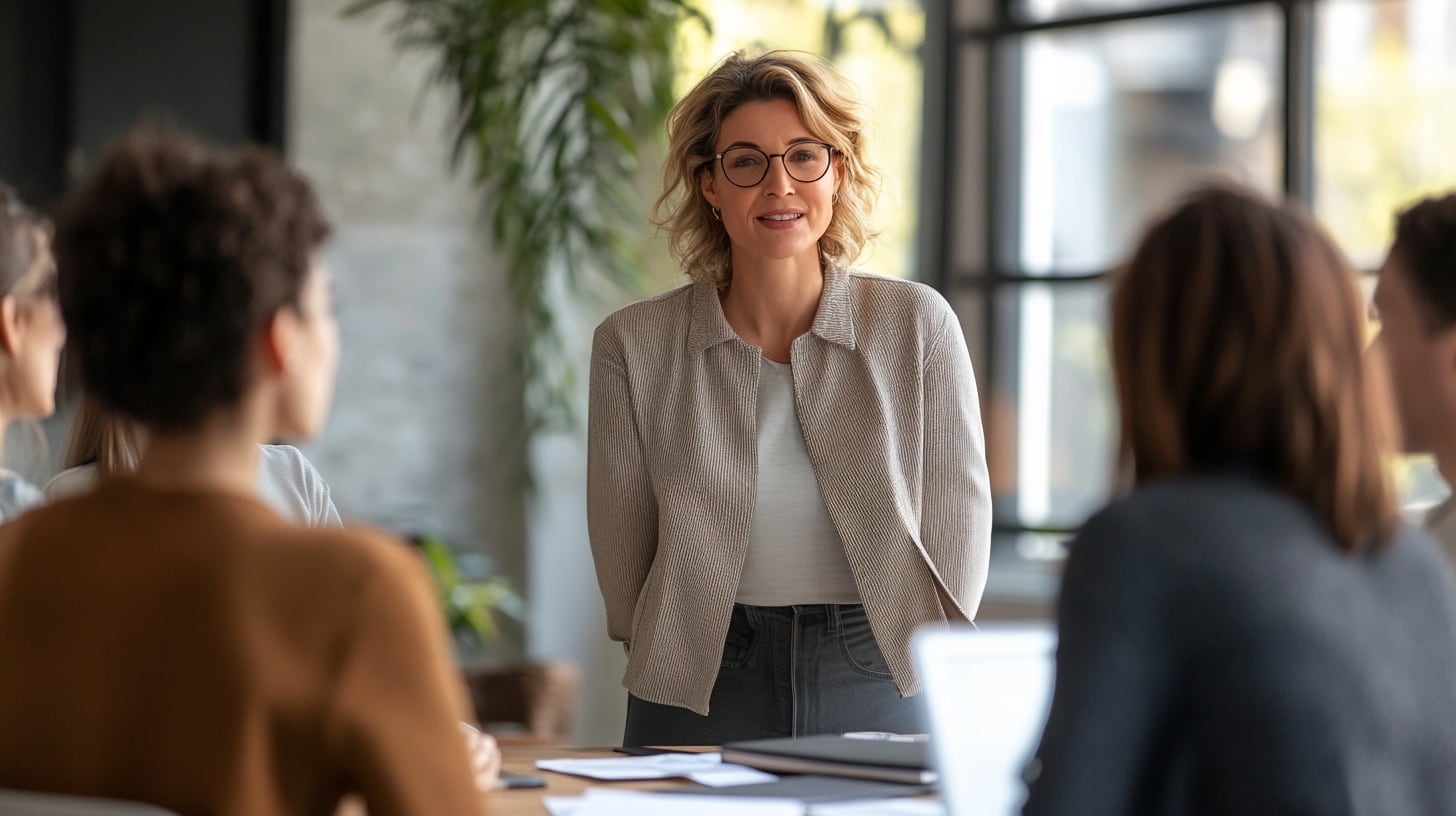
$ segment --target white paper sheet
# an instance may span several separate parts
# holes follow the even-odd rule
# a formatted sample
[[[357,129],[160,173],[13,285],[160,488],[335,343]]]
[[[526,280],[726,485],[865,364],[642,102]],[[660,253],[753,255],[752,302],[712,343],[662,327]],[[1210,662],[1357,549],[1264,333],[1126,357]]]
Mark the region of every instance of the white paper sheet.
[[[947,812],[943,803],[934,801],[900,798],[817,804],[810,806],[807,812],[808,816],[946,816]]]
[[[776,781],[779,777],[759,770],[738,764],[722,763],[714,769],[698,771],[688,774],[690,780],[709,787],[721,787],[739,785],[759,784]]]
[[[551,816],[682,816],[687,813],[696,816],[806,816],[804,804],[793,800],[771,799],[720,798],[662,793],[591,788],[582,797],[547,797],[544,804]]]
[[[535,765],[539,769],[607,781],[647,780],[685,777],[701,784],[714,787],[775,781],[778,777],[741,765],[723,763],[719,752],[705,753],[674,753],[645,756],[596,759],[554,759],[538,760]]]

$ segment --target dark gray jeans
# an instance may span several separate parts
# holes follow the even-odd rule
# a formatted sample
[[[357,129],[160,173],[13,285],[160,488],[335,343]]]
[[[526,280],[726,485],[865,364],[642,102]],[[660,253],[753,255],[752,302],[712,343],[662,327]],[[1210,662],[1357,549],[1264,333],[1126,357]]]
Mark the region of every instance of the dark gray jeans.
[[[761,607],[738,604],[734,607],[708,717],[683,708],[652,703],[630,695],[623,745],[714,745],[736,740],[865,731],[924,733],[924,718],[919,698],[902,699],[890,674],[861,605],[808,605]]]

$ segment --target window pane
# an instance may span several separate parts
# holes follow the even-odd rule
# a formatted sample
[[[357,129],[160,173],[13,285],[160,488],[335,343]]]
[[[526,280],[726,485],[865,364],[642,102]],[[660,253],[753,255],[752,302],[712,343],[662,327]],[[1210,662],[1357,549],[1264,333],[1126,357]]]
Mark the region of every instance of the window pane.
[[[1034,284],[1006,288],[997,294],[995,369],[987,403],[987,444],[995,511],[999,523],[1057,528],[1075,528],[1108,498],[1116,439],[1116,415],[1106,350],[1106,287],[1100,283],[1069,283],[1057,285]]]
[[[1315,141],[1315,211],[1359,266],[1377,267],[1391,238],[1393,213],[1421,196],[1456,188],[1456,63],[1456,5],[1449,0],[1330,0],[1317,6]]]
[[[986,315],[985,311],[986,295],[983,289],[953,285],[946,294],[948,301],[959,318],[972,362],[979,392],[984,400],[989,389],[986,381],[987,363]]]
[[[1447,498],[1451,492],[1436,467],[1434,459],[1429,455],[1422,454],[1402,457],[1396,464],[1396,482],[1399,490],[1402,507],[1411,514],[1408,520],[1418,524],[1422,521],[1424,514],[1431,507]]]
[[[950,271],[953,276],[966,274],[983,276],[989,263],[986,247],[987,204],[986,140],[990,137],[986,125],[989,109],[986,96],[987,49],[968,46],[961,49],[953,63],[958,66],[954,101],[947,116],[956,116],[958,143],[946,145],[955,176],[948,180],[944,194],[954,219],[946,224]]]
[[[1086,15],[1128,12],[1185,5],[1196,0],[1012,0],[1012,10],[1017,19],[1028,21],[1040,21]]]
[[[1266,6],[1231,11],[1207,12],[1028,36],[1003,54],[1008,74],[1021,82],[1019,133],[1011,140],[1020,202],[1007,202],[1015,224],[1003,242],[1002,263],[1036,275],[1103,271],[1118,262],[1149,215],[1196,182],[1217,173],[1271,192],[1279,188],[1282,164],[1281,30],[1278,16]]]
[[[986,587],[977,620],[1051,618],[1054,614],[1053,608],[1060,582],[1062,563],[1065,557],[1067,536],[1032,533],[997,532],[992,535],[991,560]]]

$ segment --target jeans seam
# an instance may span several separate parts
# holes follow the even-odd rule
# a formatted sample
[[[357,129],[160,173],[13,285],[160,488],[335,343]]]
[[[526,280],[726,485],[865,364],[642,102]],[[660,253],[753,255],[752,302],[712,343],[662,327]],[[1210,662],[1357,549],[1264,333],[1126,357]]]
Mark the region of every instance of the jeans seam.
[[[839,644],[841,653],[849,666],[853,671],[871,679],[880,680],[893,680],[893,674],[887,670],[881,671],[864,666],[856,659],[851,650],[842,625],[835,638]],[[833,617],[836,623],[841,622],[840,610],[839,606],[833,606]],[[871,641],[879,648],[872,629],[870,628]]]
[[[746,605],[739,605],[744,611],[744,617],[750,627],[751,632],[749,636],[748,643],[744,649],[741,660],[731,661],[720,658],[720,669],[740,669],[752,666],[759,643],[759,627],[756,621],[757,616],[754,607]],[[732,625],[730,617],[730,630]],[[725,637],[725,649],[727,645]]]

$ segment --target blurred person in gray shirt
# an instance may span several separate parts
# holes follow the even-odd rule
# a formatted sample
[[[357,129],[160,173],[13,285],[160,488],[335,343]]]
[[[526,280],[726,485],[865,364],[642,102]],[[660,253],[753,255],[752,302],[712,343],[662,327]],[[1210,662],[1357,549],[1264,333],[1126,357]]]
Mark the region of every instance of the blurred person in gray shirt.
[[[1396,216],[1394,242],[1382,266],[1371,309],[1382,325],[1376,346],[1384,351],[1397,406],[1404,446],[1408,453],[1431,453],[1446,484],[1456,484],[1456,193],[1421,200]],[[1439,539],[1448,559],[1456,564],[1456,498],[1448,498],[1425,514],[1424,525]]]

